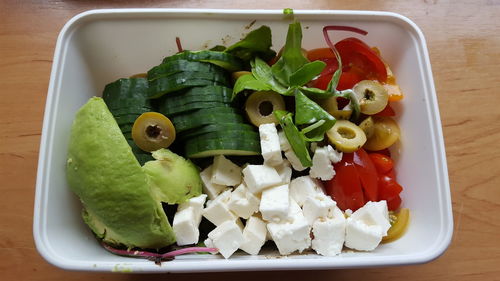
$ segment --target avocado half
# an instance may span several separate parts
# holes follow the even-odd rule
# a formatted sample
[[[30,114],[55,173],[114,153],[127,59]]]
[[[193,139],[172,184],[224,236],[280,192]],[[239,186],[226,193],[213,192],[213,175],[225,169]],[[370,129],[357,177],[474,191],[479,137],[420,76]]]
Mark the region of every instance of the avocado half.
[[[176,241],[174,233],[162,208],[161,202],[168,198],[169,203],[176,203],[201,194],[201,182],[196,167],[178,155],[186,164],[180,166],[190,165],[190,180],[188,189],[182,185],[172,185],[159,184],[154,175],[168,179],[169,169],[160,169],[161,166],[171,167],[165,164],[165,157],[161,158],[161,163],[148,165],[156,167],[155,172],[149,177],[136,159],[131,149],[106,105],[101,98],[93,97],[77,112],[71,131],[66,171],[69,187],[80,199],[83,205],[82,215],[85,222],[97,236],[106,243],[117,246],[123,245],[129,248],[161,248],[172,244]],[[172,156],[171,152],[158,154]],[[180,194],[174,190],[181,190]]]

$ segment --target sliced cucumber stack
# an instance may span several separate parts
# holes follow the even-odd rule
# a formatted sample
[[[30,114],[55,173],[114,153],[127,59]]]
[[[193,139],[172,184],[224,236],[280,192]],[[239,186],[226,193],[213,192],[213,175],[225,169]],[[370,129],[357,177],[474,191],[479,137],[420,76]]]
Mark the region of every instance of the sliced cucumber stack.
[[[153,159],[150,153],[143,151],[136,146],[131,137],[130,132],[135,121],[142,113],[146,112],[153,111],[151,102],[148,98],[148,80],[145,78],[122,78],[105,86],[103,93],[103,99],[107,105],[109,110],[113,115],[126,139],[131,147],[132,151],[141,165]]]
[[[207,62],[221,67],[231,72],[237,71],[243,69],[243,62],[237,57],[228,53],[206,50],[200,51],[184,51],[176,54],[172,56],[166,57],[163,61],[163,63],[166,63],[177,60],[185,60],[203,62]]]

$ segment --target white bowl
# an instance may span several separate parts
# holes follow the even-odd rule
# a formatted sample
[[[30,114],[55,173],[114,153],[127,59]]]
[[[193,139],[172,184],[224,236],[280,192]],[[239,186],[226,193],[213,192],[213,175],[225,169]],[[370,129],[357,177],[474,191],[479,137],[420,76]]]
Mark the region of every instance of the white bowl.
[[[81,203],[68,188],[65,177],[65,163],[70,127],[76,111],[92,96],[99,96],[106,84],[119,78],[146,71],[161,62],[162,58],[176,51],[175,36],[180,37],[184,48],[195,50],[223,43],[230,44],[236,42],[248,30],[244,28],[256,19],[255,27],[265,24],[272,28],[274,48],[278,49],[283,45],[289,20],[285,20],[281,10],[222,10],[129,9],[125,10],[94,10],[77,15],[66,24],[59,35],[55,52],[44,118],[36,190],[34,221],[34,237],[38,251],[49,262],[64,269],[94,271],[175,272],[258,270],[324,269],[411,264],[431,261],[443,253],[450,243],[453,227],[449,185],[441,125],[431,70],[425,40],[419,28],[407,18],[395,13],[355,11],[295,11],[295,17],[302,22],[304,36],[303,44],[306,49],[326,46],[322,36],[322,26],[335,24],[359,27],[370,33],[361,38],[371,46],[377,46],[394,71],[406,97],[396,108],[402,133],[401,142],[394,151],[399,181],[404,186],[403,205],[411,210],[411,223],[406,234],[396,242],[380,245],[374,252],[347,252],[335,257],[324,257],[311,253],[278,258],[276,252],[256,256],[236,255],[228,260],[212,255],[185,255],[159,266],[150,261],[113,255],[102,248],[81,219]],[[351,33],[331,32],[335,41],[349,36],[361,37]]]

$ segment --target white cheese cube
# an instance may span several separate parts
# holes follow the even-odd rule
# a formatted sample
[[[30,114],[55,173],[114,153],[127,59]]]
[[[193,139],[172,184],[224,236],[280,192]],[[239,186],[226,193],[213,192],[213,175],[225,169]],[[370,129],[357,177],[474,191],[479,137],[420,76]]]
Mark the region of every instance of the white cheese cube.
[[[204,208],[204,204],[206,200],[207,196],[206,194],[201,194],[201,195],[191,198],[185,202],[180,204],[179,205],[177,210],[178,212],[188,208],[192,206],[194,213],[196,221],[196,223],[198,226],[201,220],[202,214]]]
[[[335,171],[331,163],[327,147],[318,147],[315,151],[312,160],[313,164],[310,170],[310,177],[317,178],[325,181],[330,180],[335,176]]]
[[[293,179],[290,183],[290,196],[297,202],[299,206],[303,206],[306,199],[309,195],[314,195],[318,193],[324,193],[322,183],[314,179],[309,176],[303,176]]]
[[[272,187],[263,191],[262,194],[259,209],[262,215],[262,218],[267,221],[278,222],[284,219],[286,219],[289,211],[289,188],[287,184],[283,185]]]
[[[223,185],[216,184],[212,183],[211,178],[212,180],[212,173],[213,165],[210,165],[210,166],[206,168],[201,172],[200,171],[200,176],[203,183],[203,192],[209,196],[207,197],[211,200],[215,199],[226,187]]]
[[[266,240],[267,232],[266,222],[255,216],[251,216],[247,221],[243,232],[244,242],[239,248],[251,255],[257,255],[264,244]]]
[[[273,166],[279,165],[283,161],[281,152],[280,143],[276,127],[274,123],[270,123],[266,124],[259,125],[259,131],[261,148],[261,152],[264,159],[264,164],[268,165]]]
[[[387,207],[386,200],[378,202],[367,202],[364,206],[353,213],[350,217],[354,220],[358,220],[362,221],[365,225],[376,225],[380,226],[382,230],[383,236],[387,235],[387,232],[391,225],[389,220]]]
[[[378,246],[381,241],[384,234],[382,228],[378,225],[367,225],[361,220],[352,219],[350,216],[346,221],[346,227],[345,246],[354,249],[362,251],[369,251],[374,250]]]
[[[241,173],[241,168],[226,158],[222,155],[214,156],[214,161],[212,171],[212,177],[211,179],[212,183],[227,186],[235,186],[241,183],[242,178]]]
[[[320,218],[315,221],[312,229],[314,237],[312,241],[312,248],[319,254],[325,256],[334,256],[340,253],[344,244],[345,236],[346,220],[342,212],[336,206],[332,213],[332,217]]]
[[[325,148],[327,148],[329,158],[331,162],[336,163],[340,162],[343,156],[343,153],[341,152],[336,151],[331,145],[329,145]]]
[[[289,145],[288,139],[287,139],[285,134],[284,131],[279,131],[278,133],[279,143],[280,141],[280,146],[281,150],[285,152],[288,151],[292,149],[290,143]]]
[[[315,220],[319,218],[326,218],[332,213],[336,206],[336,202],[331,199],[330,196],[325,195],[321,193],[318,193],[313,195],[309,195],[305,201],[303,207],[303,212],[304,216],[310,225],[312,226]]]
[[[291,164],[294,170],[298,171],[302,171],[306,169],[307,168],[303,166],[299,159],[296,155],[292,149],[285,151],[285,153],[284,153],[286,158]]]
[[[266,165],[248,165],[242,170],[244,177],[244,181],[247,187],[252,193],[257,194],[266,188],[270,187],[275,186],[281,183],[281,178],[277,172],[274,168]]]
[[[310,227],[302,214],[301,209],[293,199],[290,199],[290,214],[288,215],[288,219],[278,223],[272,222],[267,224],[267,228],[281,255],[287,255],[297,251],[301,252],[311,246]]]
[[[210,239],[209,243],[219,250],[219,254],[220,253],[227,259],[240,247],[244,240],[242,232],[240,228],[235,221],[226,221],[218,226],[208,234],[208,238]]]
[[[230,211],[227,205],[230,199],[231,190],[226,190],[220,195],[211,201],[207,202],[207,207],[203,211],[203,216],[211,222],[216,225],[220,225],[226,221],[234,221],[238,218],[234,213]]]
[[[198,228],[199,222],[195,216],[195,211],[193,207],[189,207],[179,211],[175,214],[172,226],[176,239],[177,244],[180,246],[198,243],[199,237],[199,232]]]
[[[259,210],[260,199],[253,194],[249,192],[244,183],[242,183],[231,193],[231,197],[228,204],[229,209],[233,212],[238,216],[242,218],[247,219],[253,214]]]
[[[289,184],[291,180],[292,175],[292,171],[291,166],[289,161],[285,159],[283,159],[283,162],[279,165],[274,167],[280,176],[282,181],[282,184]]]

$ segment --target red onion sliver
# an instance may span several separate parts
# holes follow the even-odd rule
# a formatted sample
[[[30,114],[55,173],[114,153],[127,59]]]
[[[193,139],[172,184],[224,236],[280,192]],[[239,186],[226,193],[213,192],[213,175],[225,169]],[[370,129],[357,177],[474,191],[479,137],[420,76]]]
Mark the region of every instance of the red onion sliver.
[[[103,247],[110,252],[118,255],[134,257],[152,258],[167,259],[172,258],[176,256],[185,254],[189,253],[208,252],[217,252],[218,250],[217,248],[199,247],[190,247],[172,251],[162,254],[144,251],[135,250],[129,251],[131,250],[122,250],[114,248],[102,242]]]
[[[356,33],[363,35],[367,35],[369,33],[366,31],[355,27],[347,26],[338,26],[332,25],[330,26],[326,26],[322,29],[325,30],[335,30],[344,31],[348,31]]]
[[[178,52],[182,52],[183,50],[180,39],[179,37],[176,37],[176,43],[178,50]]]

